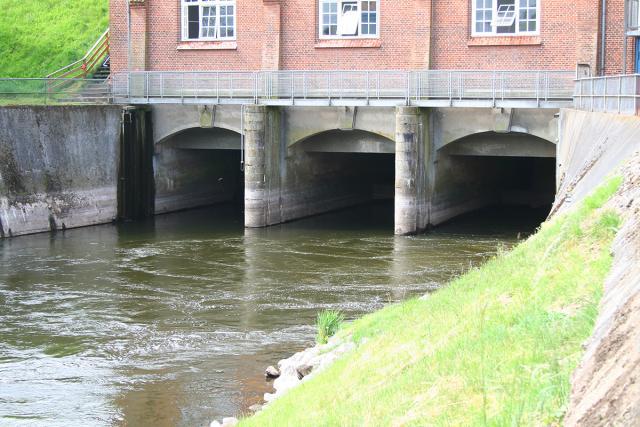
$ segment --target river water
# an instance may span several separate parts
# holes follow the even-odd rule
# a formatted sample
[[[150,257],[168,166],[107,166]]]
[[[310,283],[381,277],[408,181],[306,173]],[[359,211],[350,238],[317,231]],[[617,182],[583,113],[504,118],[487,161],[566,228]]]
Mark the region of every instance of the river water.
[[[232,207],[209,208],[160,216],[146,222],[90,227],[51,235],[43,234],[0,241],[0,425],[90,426],[103,425],[205,426],[213,419],[242,413],[272,388],[263,378],[264,367],[313,343],[315,315],[324,308],[341,309],[350,320],[389,303],[438,288],[453,276],[494,254],[499,246],[511,246],[519,233],[529,233],[542,221],[538,212],[489,211],[461,218],[424,235],[410,238],[393,236],[393,206],[382,204],[356,208],[260,230],[243,230],[241,212]]]

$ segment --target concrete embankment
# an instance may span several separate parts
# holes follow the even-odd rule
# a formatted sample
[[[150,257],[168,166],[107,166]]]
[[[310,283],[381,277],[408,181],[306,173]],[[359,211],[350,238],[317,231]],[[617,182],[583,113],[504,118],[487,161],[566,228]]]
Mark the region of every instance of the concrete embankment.
[[[640,156],[640,118],[572,111],[563,111],[561,119],[561,144],[559,148],[559,174],[562,179],[555,207],[555,211],[563,211],[580,199],[622,163],[623,185],[608,206],[618,212],[623,219],[623,226],[618,233],[613,248],[614,262],[606,282],[593,335],[587,343],[585,354],[573,377],[571,399],[565,422],[566,426],[601,426],[608,425],[631,426],[640,424],[640,382],[637,376],[640,369],[640,332],[637,327],[640,323]]]
[[[32,106],[28,107],[0,107],[0,237],[5,237],[110,222],[117,216],[118,158],[121,110],[120,106],[65,106],[53,107]]]

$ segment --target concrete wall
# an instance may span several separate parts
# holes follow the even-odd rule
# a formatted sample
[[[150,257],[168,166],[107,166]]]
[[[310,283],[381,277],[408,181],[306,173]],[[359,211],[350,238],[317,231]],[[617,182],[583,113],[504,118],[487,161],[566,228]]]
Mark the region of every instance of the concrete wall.
[[[565,422],[566,426],[601,426],[605,425],[636,426],[640,420],[640,383],[637,378],[640,357],[638,325],[640,321],[640,238],[638,232],[640,225],[640,210],[638,206],[640,195],[640,118],[569,110],[562,110],[558,159],[559,192],[554,208],[556,214],[574,206],[615,171],[623,176],[624,182],[615,197],[605,208],[618,211],[623,219],[623,225],[616,238],[613,248],[614,259],[611,271],[606,281],[593,335],[585,345],[586,351],[572,378],[572,389]]]
[[[618,166],[634,152],[640,148],[640,120],[635,116],[625,116],[602,113],[592,113],[567,109],[562,111],[560,118],[560,141],[558,149],[558,155],[557,180],[559,184],[558,193],[554,206],[554,211],[562,211],[581,200],[610,174]]]
[[[83,107],[64,106],[60,107],[0,107],[0,233],[3,237],[110,222],[117,216],[118,146],[119,141],[121,109],[117,106]]]

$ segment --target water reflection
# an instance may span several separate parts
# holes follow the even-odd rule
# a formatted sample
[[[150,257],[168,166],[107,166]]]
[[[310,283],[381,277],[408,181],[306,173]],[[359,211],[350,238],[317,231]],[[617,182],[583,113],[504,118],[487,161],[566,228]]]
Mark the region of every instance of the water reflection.
[[[93,425],[207,425],[212,419],[240,413],[260,399],[270,386],[262,379],[263,368],[313,342],[315,315],[323,308],[341,309],[351,319],[395,301],[439,287],[453,275],[494,253],[498,245],[513,243],[518,232],[531,230],[540,218],[529,213],[523,219],[494,212],[449,224],[428,235],[409,238],[392,237],[393,206],[383,204],[353,209],[267,229],[243,230],[241,213],[234,207],[205,209],[162,216],[147,222],[88,228],[0,241],[0,424]]]

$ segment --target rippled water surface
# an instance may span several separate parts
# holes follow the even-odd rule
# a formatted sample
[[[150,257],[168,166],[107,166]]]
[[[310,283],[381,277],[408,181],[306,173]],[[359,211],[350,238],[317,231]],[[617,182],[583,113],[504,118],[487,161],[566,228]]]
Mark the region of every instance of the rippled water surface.
[[[512,245],[518,233],[532,231],[540,217],[493,211],[458,220],[426,235],[410,238],[393,237],[393,206],[375,204],[261,230],[243,230],[240,212],[232,208],[210,208],[156,217],[148,222],[70,230],[56,235],[36,235],[0,241],[0,425],[104,425],[205,426],[213,419],[242,413],[271,388],[263,379],[264,367],[313,343],[315,313],[324,308],[341,309],[350,319],[379,308],[388,303],[437,288],[454,275],[493,254],[500,245]]]

